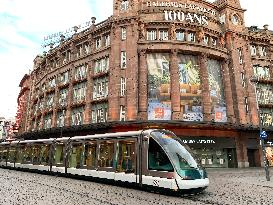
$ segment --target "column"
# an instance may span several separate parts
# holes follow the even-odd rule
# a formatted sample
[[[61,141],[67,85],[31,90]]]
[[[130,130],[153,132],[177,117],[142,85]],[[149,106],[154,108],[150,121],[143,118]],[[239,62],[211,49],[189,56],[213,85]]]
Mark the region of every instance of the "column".
[[[203,109],[204,121],[211,121],[211,110],[212,108],[210,96],[209,79],[208,81],[209,77],[207,67],[207,54],[201,53],[203,54],[199,55],[200,74],[201,85],[202,87],[202,91]]]
[[[140,50],[139,53],[139,62],[140,60],[139,67],[139,78],[138,82],[139,86],[139,117],[137,117],[141,120],[147,120],[147,113],[148,97],[147,93],[148,89],[147,73],[148,71],[146,55],[146,50]]]
[[[90,124],[91,122],[91,103],[92,97],[93,81],[92,75],[93,73],[93,68],[92,61],[89,61],[88,64],[87,80],[86,95],[85,101],[86,101],[85,109],[84,114],[84,124]]]
[[[68,89],[67,102],[67,110],[65,114],[65,126],[71,126],[71,114],[72,110],[71,106],[73,102],[73,86],[74,72],[75,68],[74,70],[74,64],[71,65],[70,76],[70,81]]]
[[[52,127],[57,127],[57,119],[58,105],[59,93],[60,91],[58,87],[55,89],[55,93],[53,107],[52,122]]]
[[[172,113],[172,120],[179,120],[182,118],[180,110],[180,89],[179,74],[179,70],[177,54],[177,50],[172,50],[170,57],[170,67],[171,85],[171,95]]]
[[[224,84],[225,98],[227,109],[227,114],[228,122],[231,123],[235,123],[234,113],[233,104],[233,98],[231,86],[230,80],[229,69],[229,63],[228,59],[225,59],[222,63],[222,72],[223,80]]]
[[[247,153],[247,147],[246,142],[242,135],[240,135],[235,138],[236,147],[236,151],[238,164],[238,168],[250,167],[249,166],[249,165]]]

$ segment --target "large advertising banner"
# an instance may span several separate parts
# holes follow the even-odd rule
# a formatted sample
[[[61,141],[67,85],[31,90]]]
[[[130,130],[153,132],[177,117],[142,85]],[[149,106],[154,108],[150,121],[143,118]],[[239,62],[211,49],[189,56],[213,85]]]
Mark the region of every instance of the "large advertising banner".
[[[178,55],[179,63],[179,73],[180,81],[179,79],[180,87],[180,98],[181,110],[183,113],[183,120],[186,121],[203,121],[202,94],[201,96],[202,92],[200,82],[200,75],[199,70],[198,59],[196,56],[190,55]]]
[[[208,64],[207,64],[209,79],[210,94],[212,105],[212,112],[214,119],[215,122],[227,122],[226,106],[224,92],[224,88],[222,83],[221,66],[219,61],[211,59],[208,59]]]
[[[155,53],[151,54],[147,54],[148,76],[148,120],[171,120],[171,93],[170,82],[169,59],[169,54],[165,53]]]

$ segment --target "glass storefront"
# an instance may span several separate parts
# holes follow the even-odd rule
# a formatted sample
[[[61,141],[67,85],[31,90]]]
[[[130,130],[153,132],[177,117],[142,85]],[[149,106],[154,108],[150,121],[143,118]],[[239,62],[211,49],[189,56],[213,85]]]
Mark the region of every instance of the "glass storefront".
[[[221,70],[221,66],[219,61],[211,59],[208,59],[207,67],[208,71],[209,79],[210,95],[212,104],[212,112],[213,118],[215,122],[227,122],[226,107],[225,103],[224,88],[222,82],[223,82],[222,77]]]
[[[147,54],[148,76],[148,120],[171,120],[171,93],[170,82],[169,59],[169,54],[165,53],[155,53],[151,54]]]
[[[167,53],[151,53],[147,55],[148,79],[148,120],[171,120],[172,115],[171,92],[170,59],[170,55]],[[198,56],[193,55],[177,54],[178,63],[179,79],[180,97],[180,105],[181,119],[184,121],[203,121],[203,108],[202,89],[200,68]],[[207,63],[207,72],[208,76],[209,92],[211,104],[211,115],[215,122],[227,122],[226,103],[224,91],[221,61],[208,58]]]
[[[237,167],[237,159],[236,155],[235,142],[234,138],[225,138],[205,137],[181,137],[182,141],[190,147],[195,155],[200,164],[204,167],[211,168],[232,168]]]
[[[265,140],[266,152],[266,158],[269,166],[272,167],[273,167],[273,140]]]
[[[197,56],[189,55],[178,55],[179,65],[179,72],[180,94],[180,102],[181,110],[183,114],[183,120],[186,121],[203,121],[202,94],[200,79],[200,75],[199,71],[200,69],[198,63],[198,58]]]

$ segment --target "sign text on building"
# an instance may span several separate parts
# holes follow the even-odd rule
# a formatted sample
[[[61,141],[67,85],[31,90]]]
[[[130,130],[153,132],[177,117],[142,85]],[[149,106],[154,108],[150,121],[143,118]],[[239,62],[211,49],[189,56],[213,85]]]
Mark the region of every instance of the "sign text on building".
[[[205,8],[198,5],[185,3],[173,2],[163,2],[157,1],[151,2],[153,1],[150,1],[146,2],[147,7],[165,7],[176,8],[185,9],[189,9],[193,11],[198,11],[206,14],[210,14],[214,16],[216,16],[216,11],[213,9],[209,8]]]

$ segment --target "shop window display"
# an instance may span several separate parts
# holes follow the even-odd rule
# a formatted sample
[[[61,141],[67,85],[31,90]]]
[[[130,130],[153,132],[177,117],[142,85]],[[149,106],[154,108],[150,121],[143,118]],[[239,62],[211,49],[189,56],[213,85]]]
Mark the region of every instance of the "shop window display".
[[[266,147],[266,157],[268,165],[269,166],[273,167],[273,147]]]
[[[202,104],[202,93],[201,89],[199,67],[197,57],[192,55],[180,55],[178,56],[179,60],[179,72],[180,94],[180,98],[181,110],[183,113],[183,120],[186,121],[203,121]]]
[[[170,83],[169,60],[169,54],[163,53],[156,53],[152,54],[147,54],[148,76],[148,120],[171,120],[171,94]]]
[[[224,92],[224,88],[222,82],[223,82],[222,77],[221,70],[221,66],[219,61],[211,59],[208,59],[207,68],[208,69],[209,81],[210,94],[212,105],[212,112],[213,118],[215,122],[227,122],[226,107]]]

